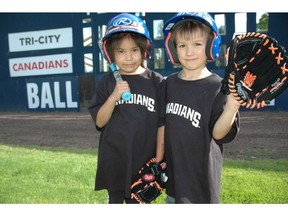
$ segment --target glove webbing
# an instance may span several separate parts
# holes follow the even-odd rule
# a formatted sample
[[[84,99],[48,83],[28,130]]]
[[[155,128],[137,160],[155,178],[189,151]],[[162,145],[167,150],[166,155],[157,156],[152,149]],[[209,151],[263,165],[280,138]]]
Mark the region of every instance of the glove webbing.
[[[145,186],[143,190],[139,193],[135,194],[136,193],[131,193],[131,198],[133,198],[137,200],[140,204],[146,204],[151,202],[156,198],[159,196],[163,189],[160,186],[155,180],[154,182],[152,182],[148,185]],[[149,191],[154,190],[154,196],[149,199],[151,200],[147,200],[147,195],[145,198],[144,196],[145,192]],[[146,201],[143,201],[144,200]]]

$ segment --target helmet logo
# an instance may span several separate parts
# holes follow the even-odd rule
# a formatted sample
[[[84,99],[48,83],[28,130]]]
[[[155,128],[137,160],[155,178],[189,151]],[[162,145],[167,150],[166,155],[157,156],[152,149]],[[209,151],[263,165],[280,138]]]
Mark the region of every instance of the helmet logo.
[[[132,20],[128,18],[123,17],[125,18],[120,18],[116,20],[113,22],[113,26],[117,26],[130,25],[132,22]]]

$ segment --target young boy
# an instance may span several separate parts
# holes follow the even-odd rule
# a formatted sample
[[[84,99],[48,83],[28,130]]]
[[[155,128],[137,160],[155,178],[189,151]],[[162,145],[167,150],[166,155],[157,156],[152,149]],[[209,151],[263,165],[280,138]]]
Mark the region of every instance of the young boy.
[[[131,180],[137,173],[146,161],[155,156],[158,163],[163,159],[164,151],[164,124],[165,108],[163,92],[164,84],[163,76],[144,67],[144,63],[148,55],[148,51],[151,41],[148,30],[143,20],[138,17],[131,14],[124,13],[116,16],[109,21],[106,32],[102,40],[102,52],[105,58],[113,68],[117,68],[124,81],[116,82],[115,78],[112,73],[108,73],[102,77],[97,86],[95,95],[89,108],[92,118],[96,125],[97,130],[101,131],[98,156],[98,162],[95,186],[95,190],[108,189],[109,203],[138,203],[135,199],[131,199]],[[122,93],[131,91],[131,98],[127,102],[121,98]],[[161,106],[163,111],[160,112]]]
[[[178,73],[170,75],[167,79],[167,96],[165,134],[165,156],[167,164],[168,181],[166,187],[167,199],[167,203],[220,203],[220,197],[221,174],[223,159],[223,144],[232,141],[238,133],[239,125],[239,119],[238,112],[240,105],[231,94],[226,97],[220,90],[221,86],[221,78],[216,74],[209,71],[206,66],[207,61],[215,61],[219,55],[221,39],[216,24],[210,15],[206,13],[179,13],[165,23],[163,30],[165,37],[165,46],[168,57],[173,64],[178,64],[182,65],[182,70]]]

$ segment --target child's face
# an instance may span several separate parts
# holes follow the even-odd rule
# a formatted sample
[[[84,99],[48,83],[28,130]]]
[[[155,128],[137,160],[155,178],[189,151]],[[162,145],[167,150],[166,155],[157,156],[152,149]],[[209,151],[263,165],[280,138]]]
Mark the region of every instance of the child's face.
[[[179,60],[184,69],[193,70],[201,69],[205,67],[207,59],[205,50],[208,38],[208,35],[204,33],[200,29],[196,28],[191,35],[186,34],[182,35],[178,34],[176,34],[176,48]]]
[[[142,57],[140,48],[130,36],[123,38],[124,39],[120,42],[118,47],[114,50],[115,62],[118,66],[122,72],[128,73],[132,73],[136,71],[141,64],[142,62]]]

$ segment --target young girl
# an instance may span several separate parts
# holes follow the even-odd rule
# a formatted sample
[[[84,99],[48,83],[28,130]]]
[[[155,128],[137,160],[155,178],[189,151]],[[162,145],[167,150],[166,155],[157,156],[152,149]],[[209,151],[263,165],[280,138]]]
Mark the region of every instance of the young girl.
[[[167,164],[168,181],[166,187],[167,199],[167,203],[220,203],[220,198],[221,173],[223,158],[223,144],[232,141],[238,133],[239,122],[238,113],[240,105],[231,94],[227,97],[220,91],[222,79],[216,74],[209,71],[206,66],[207,61],[214,61],[219,57],[221,39],[216,24],[210,15],[206,13],[180,13],[175,16],[166,22],[163,29],[165,37],[165,47],[169,58],[173,64],[178,64],[182,65],[182,70],[178,73],[173,74],[168,77],[166,82],[167,88],[167,97],[165,135],[165,156]]]
[[[136,203],[135,199],[131,199],[131,179],[136,174],[146,161],[154,157],[159,162],[163,160],[164,150],[164,124],[163,119],[165,114],[164,95],[163,97],[164,82],[162,75],[152,71],[145,67],[145,62],[148,56],[148,51],[151,41],[148,30],[144,22],[140,18],[133,15],[124,13],[112,18],[108,23],[106,32],[101,41],[103,54],[105,58],[113,68],[117,68],[124,81],[116,82],[115,78],[112,73],[108,73],[102,77],[97,86],[95,96],[93,97],[89,111],[96,126],[97,130],[101,131],[99,146],[97,171],[95,185],[95,190],[108,189],[109,203]],[[131,92],[131,98],[128,100],[122,100],[121,95],[127,91]]]

